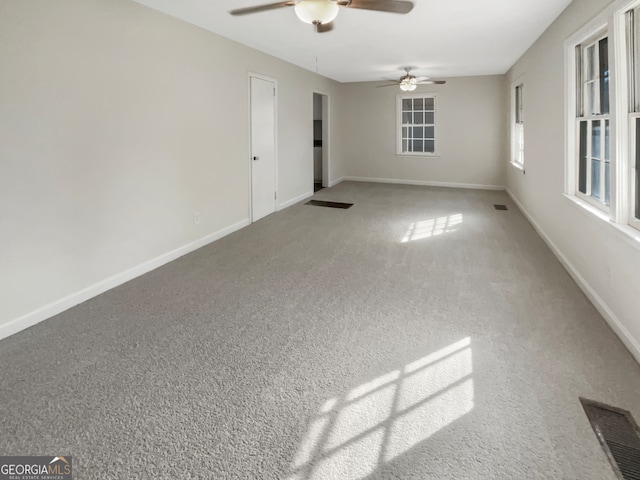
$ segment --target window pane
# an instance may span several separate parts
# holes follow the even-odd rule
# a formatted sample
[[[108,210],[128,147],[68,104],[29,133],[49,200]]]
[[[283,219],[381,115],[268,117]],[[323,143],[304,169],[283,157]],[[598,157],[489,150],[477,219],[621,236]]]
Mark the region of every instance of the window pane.
[[[583,66],[584,62],[583,49],[581,45],[577,45],[575,49],[576,71],[576,117],[582,117],[584,113],[584,100],[585,102],[584,93],[584,73]]]
[[[601,159],[601,121],[592,121],[591,142],[591,157],[595,159]]]
[[[522,121],[522,85],[518,85],[516,88],[515,93],[515,122],[517,123],[521,123]]]
[[[604,204],[608,206],[610,205],[610,163],[606,162],[604,166],[605,170],[605,187]]]
[[[586,51],[586,70],[587,80],[593,80],[595,77],[595,56],[596,54],[595,49],[595,45],[591,45],[593,46],[588,47]]]
[[[418,113],[414,113],[414,124],[423,124],[424,122],[424,113],[420,112]]]
[[[402,141],[402,152],[408,152],[408,144],[409,144],[408,140],[404,139]]]
[[[629,111],[637,112],[640,111],[640,94],[638,82],[640,79],[640,62],[638,56],[640,53],[640,9],[636,8],[633,13],[634,17],[634,26],[633,39],[634,41],[629,49],[630,59],[628,62],[628,72],[633,73],[633,77],[629,83],[633,90],[633,95],[630,95],[630,98],[633,102],[633,109]]]
[[[524,164],[524,126],[521,122],[520,124],[516,124],[515,129],[515,137],[516,156],[515,160],[522,165]]]
[[[424,99],[424,109],[433,111],[434,109],[434,102],[435,104],[434,98],[430,97]]]
[[[411,111],[412,109],[412,99],[410,98],[406,98],[402,100],[402,107],[403,111]]]
[[[424,132],[424,138],[427,139],[432,139],[434,138],[435,128],[433,127],[425,127]]]
[[[426,140],[424,143],[424,150],[425,152],[434,153],[435,151],[435,144],[434,140]]]
[[[423,152],[423,141],[421,140],[413,140],[413,151],[416,152]]]
[[[410,129],[407,127],[403,127],[402,130],[402,138],[408,138],[410,133]]]
[[[432,112],[427,112],[425,113],[424,122],[426,124],[434,124],[434,115],[436,115]]]
[[[630,95],[631,100],[633,100],[633,107],[632,112],[636,112],[640,111],[640,92],[638,83],[640,80],[640,60],[638,57],[640,53],[640,7],[633,10],[634,19],[632,27],[633,30],[631,47],[628,51],[630,58],[628,62],[628,72],[633,73],[633,82],[630,82],[634,91],[633,95]]]
[[[640,219],[640,148],[637,147],[635,154],[635,217]],[[636,145],[640,145],[640,119],[636,119],[635,130]]]
[[[587,141],[588,121],[581,121],[579,128],[579,158],[578,187],[579,191],[586,194],[587,188],[586,186],[587,180]]]
[[[413,130],[412,134],[413,138],[420,139],[422,139],[424,135],[424,128],[422,127],[413,127],[412,130]]]
[[[411,124],[412,122],[412,114],[409,112],[403,112],[402,117],[402,123],[405,124]]]
[[[608,53],[608,38],[605,38],[599,41],[599,66],[600,88],[600,114],[609,114],[609,76]]]
[[[592,82],[587,84],[586,89],[586,112],[592,115],[596,114],[596,93],[595,84],[596,83]]]
[[[605,77],[601,80],[600,89],[600,104],[601,102],[600,111],[601,114],[610,114],[609,85],[609,72],[607,71]]]
[[[591,196],[595,198],[600,199],[600,166],[601,162],[598,160],[591,160]]]
[[[421,98],[415,98],[414,101],[414,110],[418,111],[419,110],[423,110],[424,108],[423,99]]]
[[[610,160],[610,127],[609,123],[610,124],[609,120],[605,120],[605,161],[608,163]]]

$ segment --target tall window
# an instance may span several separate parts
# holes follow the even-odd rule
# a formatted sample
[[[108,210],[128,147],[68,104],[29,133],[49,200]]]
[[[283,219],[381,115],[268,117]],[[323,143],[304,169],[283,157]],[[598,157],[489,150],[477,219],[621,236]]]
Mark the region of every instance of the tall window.
[[[524,83],[517,82],[513,89],[512,104],[513,111],[512,115],[513,121],[512,144],[512,163],[516,166],[522,168],[524,167],[524,129],[523,106]]]
[[[565,42],[565,57],[567,69],[567,112],[569,116],[565,186],[567,196],[598,216],[616,224],[634,238],[640,238],[640,169],[640,0],[619,0],[613,3]],[[610,83],[616,87],[610,89]]]
[[[628,103],[631,156],[628,167],[630,172],[628,185],[631,199],[629,211],[630,223],[640,229],[640,83],[640,44],[640,6],[626,12],[626,27],[627,65]]]
[[[421,94],[407,94],[397,96],[397,153],[405,155],[435,155],[436,151],[436,98],[434,94],[429,95]]]
[[[610,117],[608,39],[606,31],[576,47],[577,106],[576,110],[578,137],[578,193],[603,208],[609,207],[610,201]]]

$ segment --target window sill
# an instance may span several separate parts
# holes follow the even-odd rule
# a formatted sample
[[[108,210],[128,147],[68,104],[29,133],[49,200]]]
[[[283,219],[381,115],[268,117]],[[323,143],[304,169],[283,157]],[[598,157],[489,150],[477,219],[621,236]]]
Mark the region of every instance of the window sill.
[[[595,218],[598,223],[605,224],[615,233],[617,237],[623,240],[633,247],[640,251],[640,231],[628,225],[619,224],[612,221],[607,213],[574,195],[562,194],[566,199],[580,211],[584,213],[590,218]]]
[[[510,161],[510,164],[517,169],[522,171],[524,174],[525,168],[524,170],[524,165],[516,162],[514,161]]]
[[[395,153],[396,157],[418,158],[440,158],[440,155],[437,153],[431,153],[433,154],[427,153]]]

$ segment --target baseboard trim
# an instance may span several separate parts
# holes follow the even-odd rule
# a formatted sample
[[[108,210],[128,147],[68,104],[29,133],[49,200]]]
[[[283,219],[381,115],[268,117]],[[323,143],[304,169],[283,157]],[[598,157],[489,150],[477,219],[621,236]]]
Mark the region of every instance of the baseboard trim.
[[[334,186],[340,183],[345,180],[345,177],[341,177],[335,180],[331,181],[330,180],[328,186],[329,188]]]
[[[575,267],[550,238],[509,189],[506,189],[506,192],[522,213],[532,225],[579,287],[591,302],[634,357],[640,364],[640,345],[604,301],[584,278]]]
[[[350,181],[394,184],[411,185],[456,188],[488,190],[496,190],[501,191],[506,190],[504,186],[493,185],[471,184],[462,183],[440,182],[431,181],[413,180],[379,178],[377,178],[344,176],[342,180]]]
[[[294,198],[283,203],[278,206],[278,211],[282,210],[302,201],[313,196],[314,192],[312,190],[311,192],[307,192]]]
[[[32,326],[120,285],[151,271],[172,261],[249,225],[250,219],[245,219],[232,225],[171,251],[149,260],[129,269],[46,305],[0,326],[0,340]]]

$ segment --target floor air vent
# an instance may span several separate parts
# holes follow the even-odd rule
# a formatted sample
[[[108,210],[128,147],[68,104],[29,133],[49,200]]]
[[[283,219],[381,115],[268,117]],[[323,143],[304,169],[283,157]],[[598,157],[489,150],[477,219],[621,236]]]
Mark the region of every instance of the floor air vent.
[[[495,204],[493,205],[496,210],[508,210],[507,205]]]
[[[640,430],[631,415],[628,411],[589,400],[580,397],[582,405],[594,431],[611,464],[619,479],[624,480],[640,480]]]
[[[345,203],[326,201],[314,200],[310,200],[310,201],[305,204],[308,205],[319,206],[326,207],[344,209],[347,209],[354,205],[350,203]]]

